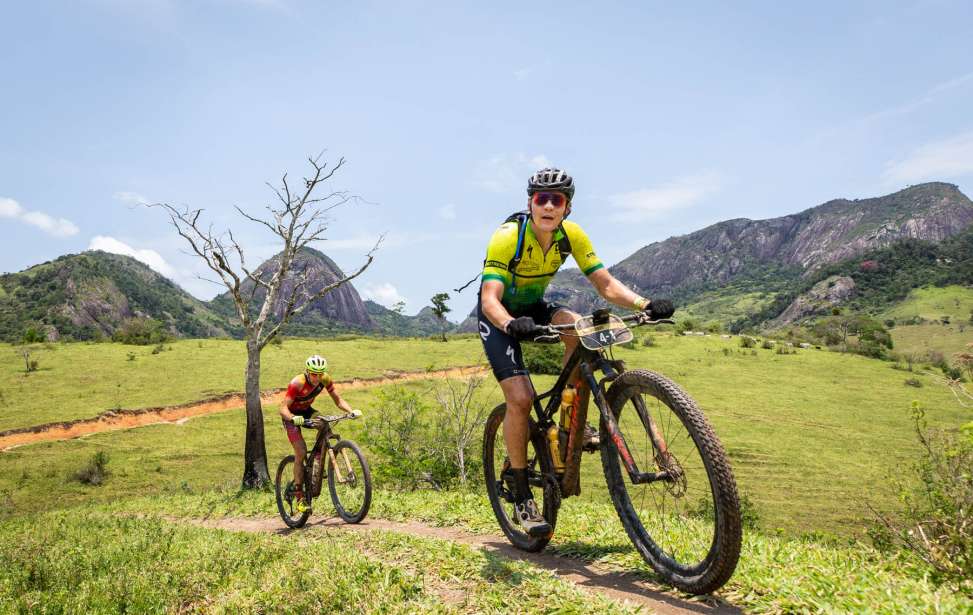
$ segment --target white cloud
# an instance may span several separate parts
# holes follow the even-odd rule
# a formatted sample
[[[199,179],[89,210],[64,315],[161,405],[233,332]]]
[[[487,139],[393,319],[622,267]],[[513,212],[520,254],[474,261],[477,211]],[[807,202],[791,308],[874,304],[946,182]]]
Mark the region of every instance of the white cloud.
[[[883,177],[885,181],[891,184],[905,184],[931,180],[939,180],[967,175],[973,173],[973,132],[968,132],[958,136],[926,144],[916,149],[902,160],[888,162]]]
[[[130,256],[145,264],[155,271],[172,280],[177,279],[177,271],[157,252],[150,249],[137,249],[115,238],[106,236],[96,236],[91,239],[88,250],[99,250],[111,253]]]
[[[721,177],[716,173],[710,172],[695,175],[679,177],[665,184],[610,196],[609,200],[614,212],[611,219],[618,221],[635,222],[654,218],[671,211],[690,207],[720,189]]]
[[[0,198],[0,217],[12,218],[36,227],[55,237],[68,237],[76,234],[80,231],[74,223],[64,218],[55,218],[43,212],[26,210],[15,200],[7,198]]]
[[[153,202],[148,199],[139,193],[128,191],[118,191],[113,196],[114,198],[124,203],[136,205],[148,205]]]
[[[400,301],[408,303],[407,299],[401,295],[394,285],[388,282],[380,284],[369,284],[365,286],[362,292],[363,297],[390,308]]]
[[[525,187],[527,180],[531,173],[541,168],[554,166],[548,158],[542,154],[529,155],[521,153],[510,155],[498,155],[478,164],[473,173],[475,185],[488,191],[500,193],[511,192]]]
[[[456,217],[456,206],[452,203],[448,203],[439,209],[439,214],[443,219],[450,220],[454,220]]]

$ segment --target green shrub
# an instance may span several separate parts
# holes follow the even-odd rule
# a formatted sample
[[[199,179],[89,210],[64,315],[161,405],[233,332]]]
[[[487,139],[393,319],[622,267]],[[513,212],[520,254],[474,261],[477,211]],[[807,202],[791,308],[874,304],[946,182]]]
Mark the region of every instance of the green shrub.
[[[106,451],[98,451],[92,457],[86,465],[74,474],[74,479],[84,484],[95,486],[101,485],[109,474],[107,468],[107,464],[109,459]]]
[[[768,340],[764,339],[761,344],[761,348],[766,349],[773,349],[774,345],[773,341]]]
[[[644,347],[652,347],[656,346],[656,341],[654,337],[650,335],[646,335],[641,338],[641,345]]]
[[[749,336],[744,335],[739,337],[739,343],[740,347],[745,348],[754,348],[756,345],[756,340]]]
[[[124,321],[112,337],[113,341],[119,342],[124,344],[141,345],[159,344],[169,340],[170,336],[160,321],[149,318],[132,318]]]
[[[911,386],[916,388],[920,388],[923,386],[921,381],[916,378],[909,378],[904,381],[904,385]]]
[[[414,489],[423,481],[438,485],[449,485],[459,476],[458,466],[442,453],[445,445],[436,426],[421,417],[436,415],[417,393],[396,387],[379,392],[380,410],[375,418],[366,423],[363,438],[371,454],[370,465],[378,483],[401,489]]]
[[[30,325],[24,332],[22,338],[22,343],[26,344],[46,342],[46,337],[42,331],[36,327]]]
[[[522,345],[524,362],[528,370],[533,374],[537,374],[558,375],[561,371],[562,367],[564,350],[562,344],[545,344],[527,343]]]
[[[918,483],[898,481],[899,498],[905,512],[897,518],[874,510],[877,520],[870,533],[877,547],[884,549],[897,544],[918,555],[930,568],[933,579],[973,597],[973,524],[969,523],[973,516],[973,422],[967,423],[958,430],[933,430],[928,428],[924,411],[916,401],[912,403],[912,412],[915,434],[921,446],[921,452],[913,467]]]

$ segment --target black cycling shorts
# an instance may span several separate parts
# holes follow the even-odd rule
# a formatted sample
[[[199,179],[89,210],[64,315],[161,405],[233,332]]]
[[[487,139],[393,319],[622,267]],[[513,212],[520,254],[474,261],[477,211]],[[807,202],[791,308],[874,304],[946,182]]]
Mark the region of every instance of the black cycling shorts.
[[[484,349],[496,379],[500,381],[515,376],[528,375],[528,371],[524,363],[520,342],[495,326],[482,312],[480,300],[478,296],[476,311],[476,316],[478,323],[478,331],[483,343]],[[566,308],[558,304],[541,301],[525,309],[511,315],[515,317],[529,316],[539,325],[546,325],[550,324],[555,313]]]

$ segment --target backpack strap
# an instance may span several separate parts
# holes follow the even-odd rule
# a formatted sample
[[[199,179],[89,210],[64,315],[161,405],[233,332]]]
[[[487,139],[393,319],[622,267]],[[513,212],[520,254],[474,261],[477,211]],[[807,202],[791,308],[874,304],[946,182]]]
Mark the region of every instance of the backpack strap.
[[[294,402],[303,403],[312,400],[319,394],[324,387],[323,382],[319,382],[309,393],[301,397],[295,398]],[[305,384],[308,385],[310,384],[307,378],[307,374],[304,374]]]

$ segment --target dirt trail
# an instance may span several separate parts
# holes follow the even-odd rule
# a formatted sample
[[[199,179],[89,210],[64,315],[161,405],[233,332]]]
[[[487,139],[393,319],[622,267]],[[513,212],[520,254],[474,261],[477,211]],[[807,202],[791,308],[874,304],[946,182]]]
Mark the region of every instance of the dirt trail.
[[[174,423],[181,424],[191,418],[237,408],[242,409],[245,405],[245,396],[241,394],[230,394],[180,405],[152,408],[109,410],[93,418],[46,424],[4,431],[0,431],[0,452],[22,445],[45,441],[72,439],[99,432],[125,429],[159,423]],[[466,366],[434,371],[398,372],[386,372],[385,376],[373,378],[357,378],[334,383],[342,390],[364,388],[435,377],[463,377],[483,372],[486,368],[482,366]],[[286,389],[272,389],[261,393],[262,402],[276,406]]]
[[[665,592],[660,588],[629,573],[605,570],[572,558],[546,553],[529,553],[514,548],[504,537],[472,534],[456,528],[434,527],[416,521],[400,522],[369,518],[357,525],[346,524],[337,517],[308,522],[303,530],[288,530],[278,518],[169,519],[173,521],[187,522],[205,527],[247,532],[266,532],[284,535],[312,528],[320,528],[335,531],[364,531],[383,530],[423,537],[448,540],[500,555],[509,559],[525,561],[537,567],[551,571],[561,579],[572,583],[584,590],[597,593],[611,599],[644,606],[651,612],[666,615],[689,615],[696,614],[731,615],[742,613],[742,609],[712,598],[693,602]]]

